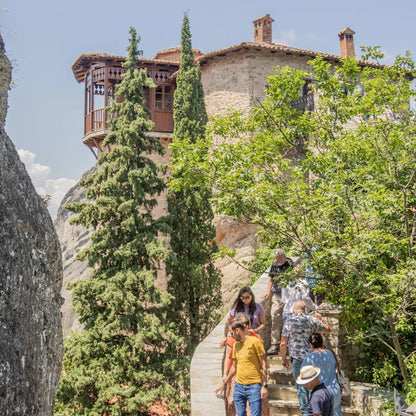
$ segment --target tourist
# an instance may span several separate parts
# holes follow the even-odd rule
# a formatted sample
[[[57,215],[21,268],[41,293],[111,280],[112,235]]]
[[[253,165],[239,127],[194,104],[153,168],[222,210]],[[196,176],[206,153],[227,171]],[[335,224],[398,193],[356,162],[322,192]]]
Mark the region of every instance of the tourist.
[[[294,303],[298,300],[302,300],[305,304],[308,311],[316,311],[318,308],[312,300],[310,296],[310,291],[308,283],[306,279],[302,275],[304,276],[304,273],[299,266],[294,268],[294,272],[300,277],[296,280],[291,282],[286,286],[282,287],[281,298],[284,304],[283,313],[283,325],[293,314],[293,309]]]
[[[268,355],[278,354],[279,346],[283,324],[283,315],[284,303],[282,300],[282,287],[277,278],[279,276],[292,266],[293,268],[293,263],[292,259],[286,257],[285,251],[280,248],[275,250],[274,255],[275,259],[270,268],[269,273],[270,280],[266,291],[262,297],[267,298],[271,297],[271,345],[267,352]]]
[[[229,379],[223,390],[223,397],[225,401],[226,416],[235,416],[236,412],[234,404],[233,395],[234,388],[235,376]],[[236,341],[232,334],[228,338],[226,342],[226,348],[224,356],[223,369],[223,379],[227,376],[232,364],[232,349],[235,342]],[[249,335],[256,337],[263,342],[262,338],[258,334],[251,330],[249,319],[243,312],[237,313],[233,322],[241,322],[247,327]],[[262,400],[262,416],[269,416],[270,409],[267,397],[265,400]]]
[[[314,316],[306,314],[306,307],[304,302],[299,300],[295,302],[293,309],[293,314],[284,325],[281,338],[280,349],[282,365],[286,368],[290,366],[287,360],[288,347],[289,347],[291,359],[293,366],[293,373],[295,382],[299,375],[302,362],[307,353],[312,352],[309,342],[309,335],[313,332],[330,332],[330,327],[322,321],[321,315],[315,312]],[[307,416],[308,393],[305,387],[301,384],[297,384],[297,391],[300,408],[302,416]]]
[[[333,416],[333,406],[334,398],[332,393],[318,377],[321,372],[320,368],[308,365],[300,368],[300,373],[296,380],[297,385],[305,386],[310,392],[309,400],[308,400],[306,416]]]
[[[302,363],[302,367],[307,365],[311,365],[315,367],[319,367],[321,371],[319,378],[333,394],[334,398],[334,405],[333,416],[341,416],[341,391],[337,376],[337,370],[339,370],[339,365],[334,353],[323,345],[323,338],[321,334],[317,332],[313,332],[309,337],[309,341],[312,351],[306,355]]]
[[[259,334],[264,329],[265,325],[265,315],[264,310],[261,304],[255,302],[255,298],[251,288],[246,286],[246,287],[241,288],[226,321],[224,329],[224,336],[220,344],[221,346],[225,346],[231,323],[235,317],[238,312],[242,312],[246,314],[249,318],[250,322],[251,330]]]
[[[223,383],[215,392],[222,392],[229,381],[235,376],[235,380],[233,396],[235,408],[238,416],[247,416],[247,402],[250,408],[251,416],[261,416],[262,400],[266,399],[268,395],[267,390],[267,365],[264,347],[262,342],[256,336],[250,336],[248,332],[248,326],[240,322],[236,321],[231,324],[231,329],[236,340],[233,346],[232,359],[232,365],[227,375],[223,379]]]

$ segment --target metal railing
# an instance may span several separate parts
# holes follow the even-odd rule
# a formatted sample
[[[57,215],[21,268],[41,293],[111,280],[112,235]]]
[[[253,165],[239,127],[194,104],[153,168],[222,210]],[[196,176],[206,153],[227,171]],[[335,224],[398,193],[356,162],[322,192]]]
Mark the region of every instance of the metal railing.
[[[303,96],[297,100],[292,101],[291,104],[292,108],[301,111],[313,111],[314,109],[314,96],[313,94],[309,94]]]

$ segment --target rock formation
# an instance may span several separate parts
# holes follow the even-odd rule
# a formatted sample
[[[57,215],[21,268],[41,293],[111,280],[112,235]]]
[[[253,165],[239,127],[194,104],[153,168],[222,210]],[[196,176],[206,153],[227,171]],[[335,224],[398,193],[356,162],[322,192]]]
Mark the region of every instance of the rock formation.
[[[0,37],[0,245],[0,403],[1,415],[15,415],[46,416],[53,415],[55,394],[58,386],[62,357],[61,300],[60,291],[62,283],[62,268],[60,246],[51,219],[45,206],[35,190],[14,146],[4,131],[4,125],[7,109],[7,95],[11,78],[11,66],[5,54],[3,42]]]
[[[252,260],[256,251],[259,247],[259,243],[255,235],[259,229],[256,224],[243,222],[231,217],[225,216],[216,216],[214,219],[214,225],[216,229],[216,241],[219,247],[226,246],[236,251],[234,259],[229,258],[225,258],[217,260],[216,264],[223,274],[222,281],[222,297],[224,305],[224,310],[228,312],[230,306],[234,301],[241,287],[246,286],[250,286],[251,277],[252,273],[248,269],[244,268],[244,263]]]
[[[63,284],[61,294],[64,299],[62,310],[62,322],[64,337],[68,336],[71,330],[76,332],[81,328],[76,314],[71,307],[71,291],[67,289],[67,284],[90,277],[91,273],[89,268],[87,268],[85,261],[78,261],[76,258],[77,254],[89,245],[92,230],[86,230],[84,226],[80,225],[70,224],[69,222],[75,215],[64,208],[69,203],[86,201],[85,189],[80,187],[78,183],[68,191],[60,205],[54,225],[60,241],[62,250],[63,272]],[[82,176],[84,177],[88,176],[97,168],[93,167]]]

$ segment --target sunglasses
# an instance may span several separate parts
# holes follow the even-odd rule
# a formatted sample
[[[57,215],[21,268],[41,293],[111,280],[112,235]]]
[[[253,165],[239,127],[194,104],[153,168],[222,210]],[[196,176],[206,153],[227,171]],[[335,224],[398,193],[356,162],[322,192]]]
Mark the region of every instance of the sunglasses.
[[[251,299],[251,296],[241,296],[240,299],[243,300],[247,300]]]

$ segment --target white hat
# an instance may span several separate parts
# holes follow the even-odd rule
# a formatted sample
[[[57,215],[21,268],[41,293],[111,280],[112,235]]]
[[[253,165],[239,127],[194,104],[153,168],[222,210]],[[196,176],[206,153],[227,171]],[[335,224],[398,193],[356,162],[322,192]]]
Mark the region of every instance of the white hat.
[[[315,367],[310,365],[309,365],[302,367],[300,370],[300,374],[297,378],[295,383],[303,385],[311,381],[316,378],[320,374],[321,370],[319,367]]]

